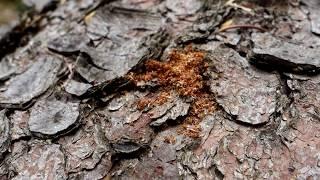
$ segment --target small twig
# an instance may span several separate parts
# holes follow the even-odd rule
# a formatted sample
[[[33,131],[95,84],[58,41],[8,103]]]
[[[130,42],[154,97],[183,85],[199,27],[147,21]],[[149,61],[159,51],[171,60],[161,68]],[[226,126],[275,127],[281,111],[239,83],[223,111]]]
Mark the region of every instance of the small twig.
[[[244,25],[231,25],[220,29],[219,32],[222,32],[232,29],[242,28],[243,30],[243,28],[248,29],[256,29],[262,32],[264,32],[267,30],[261,27],[247,24],[242,24]]]

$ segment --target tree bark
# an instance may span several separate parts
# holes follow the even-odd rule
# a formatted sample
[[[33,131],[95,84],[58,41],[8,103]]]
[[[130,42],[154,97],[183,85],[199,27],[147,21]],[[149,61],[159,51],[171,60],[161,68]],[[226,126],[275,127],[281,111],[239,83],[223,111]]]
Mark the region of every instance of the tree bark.
[[[320,177],[320,115],[319,104],[320,37],[319,4],[317,0],[301,1],[260,1],[168,0],[129,0],[110,1],[87,0],[45,1],[29,0],[24,2],[34,9],[10,29],[0,33],[0,179],[295,179],[316,179]]]

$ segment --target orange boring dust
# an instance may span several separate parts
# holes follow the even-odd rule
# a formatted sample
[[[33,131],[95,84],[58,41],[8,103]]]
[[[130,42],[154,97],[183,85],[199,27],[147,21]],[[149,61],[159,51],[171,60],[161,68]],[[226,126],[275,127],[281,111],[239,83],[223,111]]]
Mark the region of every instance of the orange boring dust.
[[[137,109],[141,111],[145,109],[145,108],[150,106],[153,105],[151,106],[161,105],[165,103],[170,97],[170,92],[163,91],[163,92],[158,93],[155,97],[145,98],[140,99],[137,103]]]
[[[167,61],[162,62],[154,60],[148,60],[145,64],[145,72],[141,73],[133,73],[129,75],[130,79],[137,84],[140,82],[148,82],[153,81],[157,83],[160,87],[156,96],[151,98],[142,98],[137,102],[137,106],[140,111],[151,105],[160,105],[165,103],[170,97],[170,91],[176,91],[180,96],[192,99],[191,106],[187,117],[184,121],[178,132],[193,138],[198,138],[201,131],[200,125],[199,124],[204,117],[215,110],[215,102],[213,97],[209,93],[205,91],[205,83],[202,74],[208,67],[205,61],[205,53],[197,50],[193,50],[191,46],[189,46],[183,50],[174,50],[170,52]]]

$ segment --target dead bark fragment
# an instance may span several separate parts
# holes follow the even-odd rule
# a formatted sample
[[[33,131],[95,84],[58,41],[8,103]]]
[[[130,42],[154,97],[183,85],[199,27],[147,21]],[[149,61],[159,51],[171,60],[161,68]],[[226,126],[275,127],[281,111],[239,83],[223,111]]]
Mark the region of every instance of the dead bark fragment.
[[[144,96],[144,93],[136,92],[127,92],[118,97],[115,97],[111,104],[97,111],[98,112],[93,114],[88,118],[100,119],[102,123],[102,128],[105,133],[106,137],[116,152],[122,154],[131,154],[146,148],[152,139],[153,131],[149,125],[151,121],[150,115],[140,112],[137,108],[137,103],[139,99]]]
[[[12,127],[11,132],[12,141],[13,140],[17,140],[22,138],[26,138],[30,136],[31,136],[31,134],[28,128],[28,121],[30,117],[30,115],[28,111],[15,111],[10,117]]]
[[[14,74],[16,70],[16,67],[11,63],[10,63],[8,59],[2,59],[4,60],[0,61],[0,82],[6,80],[10,78],[10,76]]]
[[[47,55],[40,55],[38,61],[33,64],[30,68],[23,73],[11,79],[8,86],[4,88],[6,90],[0,93],[0,106],[7,107],[11,107],[22,108],[24,104],[30,102],[33,98],[37,97],[43,93],[51,86],[57,81],[57,77],[62,66],[62,62],[54,57]]]
[[[11,138],[10,135],[10,126],[8,118],[6,117],[5,110],[1,110],[3,111],[0,111],[0,159],[4,158],[3,157],[3,154],[7,151],[10,145]]]
[[[78,179],[85,180],[99,180],[105,178],[106,178],[109,176],[108,174],[110,170],[112,167],[111,154],[107,154],[103,156],[99,162],[100,163],[96,165],[94,169],[90,170],[85,170],[85,169],[77,173],[73,173],[69,175],[68,179],[73,180],[80,180]]]
[[[120,48],[125,48],[120,43],[126,39],[131,40],[136,38],[140,38],[149,34],[149,35],[155,32],[160,28],[161,24],[161,18],[158,14],[150,13],[146,11],[139,10],[127,9],[119,7],[112,7],[104,6],[98,10],[88,23],[87,28],[88,35],[91,39],[95,40],[97,39],[92,37],[103,38],[109,39],[114,46]],[[133,36],[128,36],[131,32]],[[116,49],[109,49],[112,50],[118,50]]]
[[[30,117],[28,123],[29,131],[36,136],[45,138],[48,137],[55,137],[67,132],[75,128],[79,120],[79,103],[75,102],[68,102],[66,103],[55,99],[51,100],[49,99],[47,100],[40,100],[32,107]]]
[[[314,34],[319,35],[320,35],[320,18],[319,20],[320,13],[318,7],[319,9],[319,2],[316,0],[304,0],[303,3],[304,3],[308,6],[309,12],[310,13],[309,16],[311,23],[311,30]]]
[[[33,179],[45,179],[60,180],[67,179],[67,175],[64,168],[65,166],[65,162],[64,155],[60,149],[60,145],[53,144],[49,145],[34,144],[29,152],[20,157],[16,161],[16,169],[18,173],[13,179],[15,180],[22,179],[26,177]]]
[[[98,69],[103,70],[109,80],[124,76],[126,74],[135,66],[140,62],[146,59],[146,58],[151,52],[149,51],[152,46],[152,41],[162,39],[164,38],[155,39],[151,36],[157,32],[161,26],[161,18],[159,15],[137,10],[128,10],[130,9],[104,7],[97,11],[90,21],[87,27],[88,35],[93,40],[100,39],[101,43],[95,48],[87,46],[81,51],[89,55],[93,63]],[[161,48],[161,45],[157,44],[156,46]],[[160,33],[159,36],[163,36]]]
[[[179,142],[177,145],[164,143],[165,133],[164,136],[160,135],[154,139],[155,143],[152,144],[151,147],[153,150],[155,147],[155,152],[153,151],[149,152],[149,157],[145,156],[139,159],[133,159],[121,161],[118,166],[119,167],[114,168],[112,172],[110,173],[112,178],[121,179],[139,179],[143,178],[152,179],[156,177],[160,179],[179,179],[178,171],[175,160],[175,147],[179,145]],[[170,129],[166,134],[172,133],[178,136],[174,130],[175,129]]]
[[[195,13],[200,10],[203,5],[203,2],[199,0],[186,0],[188,1],[181,0],[177,0],[173,2],[169,0],[166,0],[165,3],[166,7],[176,15],[179,16],[184,16],[197,14]]]
[[[270,68],[275,69],[282,71],[292,72],[299,73],[318,73],[320,66],[320,59],[319,48],[310,48],[300,45],[298,45],[281,40],[274,37],[270,34],[266,33],[262,34],[260,33],[256,33],[252,35],[252,40],[254,44],[254,47],[252,51],[252,55],[250,59],[251,62],[260,66],[266,66]]]
[[[58,141],[62,146],[65,152],[66,160],[66,170],[68,173],[76,175],[77,174],[86,174],[92,172],[90,171],[95,171],[96,165],[97,167],[101,160],[105,163],[99,165],[105,168],[106,174],[112,165],[111,158],[111,148],[102,130],[100,122],[94,122],[90,120],[77,132],[73,135],[66,136],[62,138]],[[96,176],[95,179],[99,179]]]
[[[89,57],[82,54],[81,53],[78,57],[77,62],[75,69],[84,79],[91,83],[102,83],[108,81],[109,81],[113,78],[111,77],[110,76],[110,71],[106,71],[102,69],[100,69],[93,65],[88,62],[90,61]]]
[[[84,78],[95,86],[102,83],[106,84],[115,79],[124,77],[127,73],[140,64],[146,59],[159,56],[159,54],[166,45],[167,34],[160,30],[162,24],[161,15],[140,10],[134,10],[110,6],[103,6],[86,18],[86,34],[81,30],[77,33],[69,33],[50,42],[48,46],[53,51],[64,54],[68,54],[80,51],[80,55],[77,60],[75,66],[76,71]],[[87,42],[88,36],[93,43],[92,45]]]
[[[179,175],[178,174],[177,168],[175,164],[167,163],[162,162],[157,159],[153,158],[144,158],[138,163],[132,163],[132,167],[127,167],[129,168],[125,169],[127,171],[121,172],[124,170],[119,170],[119,175],[116,171],[114,176],[114,178],[127,179],[144,179],[142,178],[150,179],[154,179],[154,177],[159,177],[159,179],[169,179],[178,180]],[[127,163],[131,163],[127,161],[125,161],[123,162]],[[145,170],[148,169],[148,171]],[[145,173],[140,173],[143,172]]]
[[[179,168],[181,176],[184,178],[192,178],[205,179],[209,179],[213,177],[218,179],[222,179],[224,175],[216,168],[219,168],[213,159],[217,156],[216,155],[219,145],[223,138],[233,133],[233,131],[237,129],[238,125],[234,123],[232,125],[224,116],[224,112],[220,111],[216,111],[211,115],[206,116],[200,124],[202,129],[200,136],[201,138],[198,143],[199,145],[194,147],[187,151],[180,151],[177,155],[177,160],[181,166]]]
[[[79,82],[78,82],[74,80],[70,80],[66,85],[65,88],[66,92],[67,92],[74,95],[79,96],[84,95],[87,91],[88,89],[92,87],[92,85]]]
[[[235,118],[235,120],[253,125],[257,125],[267,123],[276,109],[277,95],[277,90],[279,86],[279,82],[275,74],[269,74],[256,70],[250,69],[252,68],[246,60],[233,50],[222,46],[216,48],[209,57],[213,66],[211,70],[216,72],[207,72],[211,75],[210,84],[210,90],[216,94],[217,102],[224,108],[226,112]]]
[[[281,136],[288,147],[290,151],[291,155],[291,170],[298,178],[305,179],[309,177],[319,177],[320,175],[319,159],[318,155],[320,144],[319,136],[320,128],[319,118],[320,114],[319,108],[319,97],[318,93],[319,89],[318,84],[319,80],[317,76],[308,80],[293,80],[298,88],[299,86],[299,90],[293,93],[293,103],[286,110],[282,116],[283,121],[287,122],[285,126],[281,126],[280,131]]]
[[[187,115],[188,112],[190,107],[190,103],[185,102],[185,100],[181,98],[177,97],[170,97],[173,98],[173,102],[169,102],[162,105],[157,106],[148,112],[148,114],[150,114],[152,119],[155,119],[150,125],[155,127],[163,125],[166,121],[173,120],[173,121],[178,119],[179,117],[183,117]],[[163,106],[166,106],[164,109]],[[160,111],[160,115],[159,113]]]
[[[5,158],[0,165],[2,170],[4,170],[5,174],[1,174],[0,176],[3,176],[5,180],[6,179],[11,179],[16,175],[18,174],[17,171],[16,172],[18,166],[21,165],[19,160],[20,160],[19,158],[26,154],[28,151],[28,142],[26,141],[20,140],[22,141],[18,141],[12,144],[11,145],[10,151],[11,151],[9,155],[5,157]]]
[[[53,51],[56,52],[63,54],[70,54],[78,52],[90,41],[88,37],[84,34],[73,32],[71,32],[58,37],[58,38],[52,40],[48,42],[48,48]]]
[[[129,9],[149,10],[151,11],[157,8],[158,8],[159,4],[163,3],[162,2],[162,0],[149,0],[145,1],[137,0],[120,0],[118,1],[112,2],[111,4],[117,7],[123,7]]]

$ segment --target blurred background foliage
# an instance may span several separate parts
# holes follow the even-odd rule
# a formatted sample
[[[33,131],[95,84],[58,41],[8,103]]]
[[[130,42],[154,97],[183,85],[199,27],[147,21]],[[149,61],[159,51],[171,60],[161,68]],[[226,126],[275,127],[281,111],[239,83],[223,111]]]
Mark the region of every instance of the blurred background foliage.
[[[25,10],[25,8],[22,2],[22,0],[0,0],[0,25],[7,24],[18,19],[19,18],[19,14]]]

